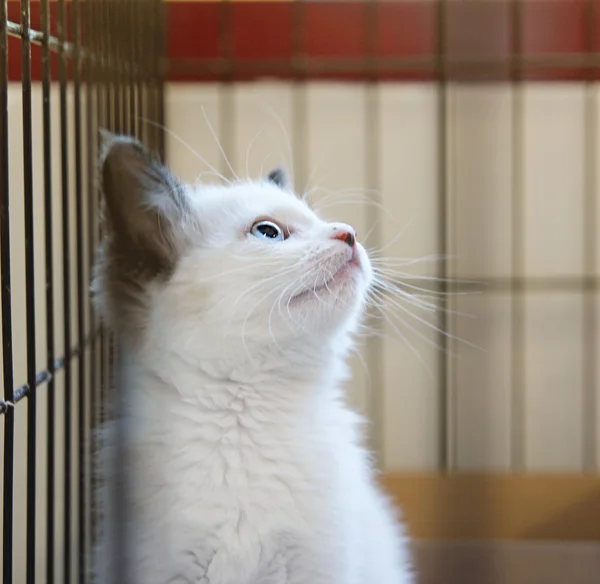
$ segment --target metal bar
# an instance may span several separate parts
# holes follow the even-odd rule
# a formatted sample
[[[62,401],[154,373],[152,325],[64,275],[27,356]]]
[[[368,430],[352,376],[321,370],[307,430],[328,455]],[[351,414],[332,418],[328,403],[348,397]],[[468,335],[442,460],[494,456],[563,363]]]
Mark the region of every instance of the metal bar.
[[[36,468],[37,454],[36,450],[37,410],[35,385],[36,381],[36,344],[35,303],[34,228],[34,205],[32,167],[32,110],[31,87],[31,45],[28,32],[30,25],[30,11],[29,0],[21,0],[20,4],[21,24],[24,34],[21,45],[22,99],[23,165],[25,244],[25,271],[27,355],[27,380],[31,390],[28,395],[27,420],[27,494],[26,577],[28,584],[35,584],[36,556]]]
[[[564,292],[591,293],[600,291],[600,278],[595,276],[567,277],[538,277],[528,276],[515,278],[495,277],[488,278],[481,280],[449,280],[452,289],[447,293],[450,298],[460,294],[499,293],[515,292],[521,294],[529,292],[546,293]],[[418,297],[422,295],[429,297],[439,292],[439,287],[435,281],[430,278],[408,277],[399,277],[390,283]]]
[[[51,116],[50,102],[51,84],[49,39],[50,35],[50,11],[49,0],[41,0],[41,24],[44,36],[42,47],[42,95],[43,151],[44,163],[43,174],[44,180],[45,256],[46,304],[46,336],[47,366],[48,372],[55,359],[54,322],[54,259],[53,254],[52,171]],[[54,542],[55,536],[55,378],[51,374],[48,380],[47,401],[47,494],[46,502],[47,510],[46,537],[46,584],[54,584],[55,548]]]
[[[125,523],[122,519],[126,514],[126,478],[124,470],[128,466],[125,453],[125,419],[118,415],[115,419],[115,448],[114,467],[113,495],[115,503],[113,524],[114,530],[112,537],[112,556],[114,560],[114,584],[128,584],[127,569],[128,556]],[[118,350],[115,346],[113,363],[114,383],[115,387],[121,389],[123,385],[122,361]],[[124,402],[124,391],[117,390],[114,395],[115,407],[120,409]]]
[[[105,55],[105,65],[102,70],[99,86],[101,90],[99,94],[99,110],[102,122],[103,129],[114,129],[111,112],[111,100],[110,83],[108,77],[108,69],[110,65],[109,50],[106,33],[107,27],[106,0],[98,0],[100,4],[97,24],[98,28],[99,47],[100,53]],[[100,425],[105,421],[106,411],[104,405],[106,402],[106,370],[105,365],[106,333],[103,327],[100,335],[99,342],[100,396],[99,403],[103,405],[100,410]],[[99,238],[102,238],[102,228],[100,225],[99,230]]]
[[[234,101],[235,91],[232,74],[234,40],[232,32],[234,4],[233,0],[222,0],[219,4],[218,24],[219,32],[219,54],[225,63],[225,70],[220,80],[219,95],[219,134],[218,139],[222,150],[221,171],[224,176],[231,174],[230,167],[235,169],[233,155],[236,123]],[[157,137],[162,129],[155,127],[155,134]],[[153,119],[156,119],[156,111],[154,108],[152,112]],[[154,78],[151,82],[155,87]],[[154,69],[151,77],[155,76]]]
[[[132,35],[134,41],[135,49],[133,57],[135,61],[140,64],[136,71],[136,96],[137,106],[136,110],[138,122],[137,136],[143,143],[146,139],[148,125],[143,118],[145,114],[145,101],[146,89],[144,83],[144,67],[145,61],[144,57],[143,32],[143,24],[141,24],[141,29],[139,35]],[[143,3],[138,1],[134,3],[136,10],[135,18],[138,23],[143,23]]]
[[[80,0],[72,0],[72,21],[75,52],[74,53],[74,146],[76,217],[76,247],[75,251],[77,271],[76,279],[77,343],[83,347],[85,335],[85,293],[83,215],[83,168],[82,145],[81,79],[82,75],[81,46],[81,7]],[[87,440],[85,422],[86,400],[86,353],[82,349],[78,358],[78,458],[79,479],[78,484],[78,536],[77,540],[78,552],[79,582],[84,582],[86,571],[85,561],[86,555],[86,512],[85,483],[85,453]]]
[[[157,100],[157,121],[160,126],[158,128],[158,149],[161,160],[165,162],[165,134],[164,130],[165,120],[165,105],[164,82],[166,69],[165,66],[166,28],[165,29],[166,16],[164,4],[163,0],[155,0],[157,7],[157,30],[156,35],[158,40],[157,47],[157,52],[155,56],[156,66]]]
[[[65,368],[65,363],[79,356],[84,349],[99,335],[99,330],[87,336],[83,346],[72,349],[67,355],[55,360],[44,370],[36,373],[35,380],[33,387],[37,389],[41,386],[48,384],[54,379],[56,372],[60,371]],[[0,400],[0,415],[12,410],[20,401],[31,393],[31,386],[27,383],[13,390],[13,400],[9,403],[4,400]]]
[[[123,63],[126,57],[126,53],[124,50],[124,40],[126,33],[125,31],[127,26],[126,15],[124,8],[126,0],[120,0],[118,3],[112,0],[111,4],[115,12],[113,21],[121,23],[114,35],[115,59],[116,63],[115,70],[120,117],[120,131],[125,134],[129,134],[127,114],[128,110],[125,77],[125,73],[123,70]]]
[[[365,57],[370,71],[365,94],[364,113],[365,150],[364,154],[366,186],[372,194],[376,204],[364,206],[364,210],[368,222],[372,227],[381,219],[380,210],[383,206],[380,193],[381,187],[381,178],[379,173],[380,145],[380,122],[379,93],[380,87],[373,64],[377,49],[379,0],[368,0],[364,3],[365,17]],[[384,326],[381,318],[371,318],[369,326],[379,334],[370,335],[366,347],[366,359],[371,389],[369,393],[369,415],[371,422],[370,438],[373,451],[382,467],[385,460],[384,418],[385,406],[385,396],[383,378],[383,346],[381,341]],[[363,242],[371,248],[382,249],[383,243],[380,236],[380,230],[369,227],[369,242]]]
[[[595,69],[600,66],[600,55],[584,53],[525,55],[515,58],[498,57],[486,55],[421,55],[395,57],[374,57],[369,63],[362,57],[319,58],[303,56],[299,59],[293,56],[289,61],[278,59],[258,59],[235,61],[231,62],[223,58],[179,58],[166,62],[169,75],[186,74],[207,74],[221,76],[241,74],[285,74],[293,77],[301,73],[308,75],[332,73],[354,75],[363,79],[369,78],[373,73],[381,74],[420,73],[430,78],[440,71],[440,62],[447,69],[451,69],[453,78],[460,79],[463,75],[467,84],[470,76],[477,82],[477,74],[481,74],[483,82],[489,79],[494,68],[497,68],[499,78],[503,80],[518,80],[514,73],[518,68],[520,78],[527,73],[527,67],[552,70],[571,69]],[[513,68],[513,74],[507,79],[504,73],[507,65]],[[300,4],[305,0],[295,0]],[[297,33],[295,25],[293,33]]]
[[[93,108],[96,102],[97,92],[95,83],[97,72],[97,66],[95,62],[88,61],[85,68],[86,102],[86,110],[87,168],[88,173],[86,194],[88,215],[87,220],[88,270],[88,277],[91,277],[91,272],[95,257],[96,241],[95,234],[96,230],[97,208],[95,183],[96,173],[96,143],[95,136],[97,129],[94,123],[94,113],[97,121],[98,110]],[[99,402],[96,394],[97,390],[96,367],[97,358],[96,351],[96,335],[93,335],[89,347],[89,375],[88,379],[90,416],[88,433],[89,439],[88,459],[89,463],[87,470],[90,474],[90,540],[90,548],[94,542],[96,498],[94,484],[94,468],[93,459],[95,451],[94,432],[96,425],[96,413]],[[96,46],[96,27],[94,21],[96,3],[92,0],[85,0],[85,32],[84,43],[92,52]],[[93,304],[90,297],[88,297],[89,331],[96,331],[96,321]]]
[[[523,155],[524,106],[523,85],[521,80],[522,70],[517,59],[514,59],[512,75],[517,81],[513,90],[512,121],[512,274],[511,301],[512,299],[511,344],[512,381],[510,446],[511,450],[511,465],[514,470],[524,470],[526,465],[525,454],[526,417],[525,412],[525,362],[526,357],[525,328],[525,299],[521,293],[523,289],[517,285],[518,281],[524,279],[525,236],[524,217],[524,180]],[[522,51],[522,38],[523,10],[521,0],[512,0],[511,9],[512,33],[512,54],[518,56]]]
[[[598,184],[596,165],[598,150],[597,123],[598,119],[597,102],[596,70],[590,70],[585,89],[584,136],[584,166],[585,188],[583,211],[583,260],[585,273],[592,277],[597,271],[597,234],[596,230],[597,212],[597,188]],[[593,471],[598,469],[597,422],[597,399],[598,383],[596,366],[598,345],[597,334],[597,295],[588,291],[583,296],[583,345],[582,358],[583,380],[582,421],[582,459],[584,470]],[[588,50],[594,51],[598,32],[596,24],[597,0],[587,0],[586,30]]]
[[[67,62],[65,53],[62,49],[59,54],[60,115],[61,162],[62,194],[62,240],[63,248],[62,252],[63,274],[64,346],[71,347],[71,308],[70,271],[70,213],[68,129],[67,92]],[[64,571],[64,578],[65,584],[71,584],[71,572],[72,532],[71,528],[72,496],[72,432],[71,425],[72,411],[71,362],[67,360],[64,367],[65,389],[64,470],[64,521],[63,525],[65,542],[63,551]],[[67,37],[66,5],[65,0],[58,0],[58,9],[59,13],[58,24],[59,38],[64,42]]]
[[[293,0],[292,11],[292,57],[290,61],[290,65],[293,76],[292,111],[292,153],[295,188],[299,192],[304,192],[310,187],[306,183],[308,179],[308,114],[307,91],[304,70],[301,64],[305,61],[306,45],[306,0]],[[237,66],[237,61],[232,64]]]
[[[445,55],[447,49],[446,32],[446,0],[438,0],[437,9],[437,47],[439,79],[438,92],[438,230],[438,245],[443,259],[440,263],[440,290],[443,296],[440,300],[439,329],[438,342],[439,346],[438,377],[439,407],[438,417],[439,439],[439,466],[442,471],[449,471],[453,464],[454,446],[455,442],[451,417],[455,414],[450,393],[448,353],[449,349],[447,300],[448,290],[448,214],[449,210],[448,197],[448,115],[448,65]]]
[[[127,115],[129,124],[128,129],[128,133],[132,136],[137,136],[137,130],[136,105],[136,100],[135,89],[136,91],[135,74],[132,70],[126,76],[126,81],[128,94]],[[129,30],[133,32],[135,23],[135,0],[127,0],[125,10]],[[135,61],[135,49],[136,45],[135,40],[135,34],[129,34],[125,36],[125,41],[128,53],[127,57]]]
[[[41,46],[45,43],[49,45],[51,52],[58,52],[62,49],[68,58],[75,55],[75,47],[74,42],[64,41],[57,37],[50,35],[46,41],[43,30],[39,31],[34,29],[29,29],[29,33],[25,33],[21,24],[10,21],[6,22],[8,36],[22,40],[27,36],[32,45],[37,45]],[[101,64],[105,59],[105,55],[101,53],[90,51],[87,47],[81,46],[79,51],[81,60],[89,60]],[[128,71],[137,69],[137,65],[135,61],[123,61],[120,66]]]
[[[8,115],[8,55],[7,18],[7,0],[0,0],[0,264],[1,282],[3,366],[4,400],[10,402],[14,399],[13,390],[14,379],[12,345],[11,261],[10,254],[10,221]],[[13,488],[14,476],[14,412],[11,408],[6,414],[4,423],[3,474],[3,562],[2,572],[4,584],[13,584],[13,542],[14,496]]]
[[[114,130],[119,133],[124,133],[122,110],[122,104],[120,71],[119,36],[118,31],[116,35],[113,27],[111,34],[107,34],[109,47],[110,68],[113,73],[111,76],[110,81],[112,88],[112,94],[114,118]],[[117,2],[114,0],[108,0],[107,5],[107,10],[108,22],[117,22],[120,17],[117,7]],[[109,33],[107,28],[106,33]]]

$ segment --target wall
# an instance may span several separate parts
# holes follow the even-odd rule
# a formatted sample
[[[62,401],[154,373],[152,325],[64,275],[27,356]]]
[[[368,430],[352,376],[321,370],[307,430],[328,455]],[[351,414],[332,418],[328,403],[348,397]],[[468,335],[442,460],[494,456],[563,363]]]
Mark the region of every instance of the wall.
[[[592,172],[600,162],[592,138],[597,129],[598,87],[558,84],[528,84],[519,92],[504,84],[449,86],[447,120],[448,253],[453,256],[450,275],[474,280],[479,293],[451,297],[451,307],[467,316],[451,315],[448,329],[464,342],[452,343],[453,354],[449,355],[448,445],[455,468],[466,470],[507,470],[524,454],[525,470],[581,472],[590,443],[598,443],[595,409],[597,386],[585,380],[598,361],[590,335],[590,301],[597,305],[597,292],[583,294],[583,275],[597,276],[596,249],[583,245],[583,226],[598,221],[590,201]],[[192,181],[207,167],[179,141],[183,140],[223,173],[228,171],[201,108],[222,141],[237,172],[257,176],[281,161],[294,168],[297,185],[318,185],[325,190],[313,194],[325,214],[351,222],[373,244],[385,248],[386,257],[419,258],[439,253],[439,106],[436,86],[429,84],[383,84],[372,90],[361,84],[311,83],[299,89],[290,84],[264,82],[254,85],[170,84],[167,89],[168,157],[177,172]],[[387,471],[435,470],[439,461],[441,396],[438,377],[440,360],[439,335],[398,308],[386,327],[385,336],[354,360],[355,381],[350,389],[353,403],[373,419],[373,442]],[[11,223],[14,319],[15,383],[20,386],[26,378],[22,183],[20,85],[10,86]],[[45,369],[42,142],[34,141],[36,218],[36,304],[38,315],[38,370]],[[62,323],[62,291],[58,94],[52,96],[54,191],[56,319]],[[25,402],[16,413],[15,485],[25,485],[26,471]],[[38,393],[38,476],[45,477],[46,396],[43,386]],[[25,490],[15,489],[15,547],[25,550]],[[64,425],[64,388],[61,374],[57,378],[56,441],[61,445]],[[530,279],[522,300],[516,300],[506,278],[515,272]],[[56,463],[56,518],[62,518],[62,455],[59,447]],[[45,530],[45,480],[37,482],[40,534]],[[34,135],[41,136],[41,93],[34,84]],[[413,275],[434,276],[440,265],[424,261],[408,268]],[[24,580],[24,556],[16,558],[15,581]],[[38,557],[40,574],[45,568],[44,538],[39,539]],[[56,326],[57,354],[64,355],[62,326]],[[522,221],[523,240],[516,249],[515,219]],[[60,520],[56,528],[56,549],[61,549],[63,532]],[[520,360],[516,377],[510,373],[514,359]],[[73,179],[71,175],[71,208],[74,213]],[[77,524],[76,510],[72,512],[73,530]],[[62,564],[59,560],[56,569],[60,581]],[[77,429],[74,424],[74,449],[77,444]]]
[[[321,208],[326,215],[350,222],[389,258],[425,258],[441,252],[440,223],[445,221],[440,202],[440,179],[447,190],[446,253],[451,256],[449,276],[475,282],[450,295],[448,371],[447,403],[443,403],[439,380],[440,335],[418,319],[432,320],[429,312],[404,302],[387,319],[384,338],[356,359],[352,397],[358,408],[374,419],[373,436],[385,470],[435,470],[445,446],[452,468],[466,470],[578,471],[600,462],[594,445],[598,442],[596,364],[597,336],[588,319],[596,319],[597,291],[584,292],[586,276],[596,277],[598,240],[595,235],[597,186],[594,175],[599,162],[596,148],[598,87],[575,83],[531,83],[517,89],[507,83],[449,85],[444,120],[441,124],[437,87],[432,84],[345,84],[311,82],[300,88],[290,83],[263,82],[255,84],[169,84],[167,92],[168,160],[186,180],[195,180],[206,167],[192,150],[226,175],[230,175],[209,122],[237,174],[257,177],[279,162],[292,165],[300,189],[318,187],[314,198],[327,197]],[[439,263],[424,261],[404,269],[412,275],[428,278],[438,275]],[[446,177],[440,177],[440,157],[446,156]],[[446,148],[440,152],[441,127],[446,129]]]

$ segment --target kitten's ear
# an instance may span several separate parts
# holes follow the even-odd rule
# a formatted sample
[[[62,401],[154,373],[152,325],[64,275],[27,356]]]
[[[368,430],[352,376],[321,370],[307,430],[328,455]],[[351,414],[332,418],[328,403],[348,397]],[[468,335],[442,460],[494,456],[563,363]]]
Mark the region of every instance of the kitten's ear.
[[[290,180],[288,175],[286,171],[282,168],[276,168],[269,173],[267,179],[274,184],[280,188],[285,189],[290,187]]]
[[[169,170],[151,156],[140,142],[132,138],[102,132],[102,146],[100,160],[100,173],[105,203],[106,217],[109,227],[119,246],[137,264],[144,264],[156,272],[169,269],[176,260],[184,222],[189,213],[189,206],[184,188]]]

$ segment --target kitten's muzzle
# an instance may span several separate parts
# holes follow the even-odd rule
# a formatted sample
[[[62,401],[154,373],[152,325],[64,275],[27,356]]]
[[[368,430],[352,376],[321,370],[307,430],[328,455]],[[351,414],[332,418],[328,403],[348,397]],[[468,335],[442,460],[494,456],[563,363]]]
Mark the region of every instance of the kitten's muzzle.
[[[352,248],[354,248],[356,241],[356,232],[351,226],[343,224],[337,224],[333,226],[332,239],[336,239],[341,241],[345,243]]]

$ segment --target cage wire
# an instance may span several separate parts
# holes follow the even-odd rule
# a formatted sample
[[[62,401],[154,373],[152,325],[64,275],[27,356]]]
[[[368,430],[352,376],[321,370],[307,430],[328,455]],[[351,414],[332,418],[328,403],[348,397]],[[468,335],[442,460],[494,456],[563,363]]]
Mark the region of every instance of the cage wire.
[[[89,278],[99,236],[98,203],[95,172],[100,128],[136,136],[162,159],[164,15],[160,0],[62,0],[20,1],[0,2],[0,213],[3,396],[0,405],[2,420],[2,582],[85,582],[88,578],[88,560],[93,534],[91,467],[92,463],[92,432],[105,416],[103,405],[110,387],[111,339],[101,328],[90,303]],[[23,152],[12,150],[8,114],[10,90],[18,82],[21,87]],[[26,357],[13,349],[13,318],[15,295],[26,296]],[[45,311],[36,310],[36,280],[34,238],[43,239]],[[32,92],[32,70],[41,80],[42,136],[34,135]],[[11,208],[19,196],[24,198],[24,242],[11,238],[11,222],[17,221]],[[25,289],[13,287],[11,279],[17,269],[10,249],[24,247]],[[12,157],[22,157],[23,192],[11,191],[9,170]],[[15,541],[15,526],[26,523],[25,571],[15,565],[15,558],[23,552]],[[26,485],[15,482],[15,454],[27,456]],[[34,151],[41,140],[43,179],[34,189]],[[26,447],[17,440],[16,411],[26,409]],[[26,384],[15,386],[15,362],[26,358]],[[64,434],[57,433],[57,399],[64,410]],[[15,494],[26,489],[24,514],[15,508]],[[45,357],[40,357],[36,335],[45,329]],[[52,99],[59,100],[59,122],[53,125],[51,118]],[[35,224],[34,208],[44,207],[43,225]],[[44,491],[45,517],[39,518],[41,482]],[[40,456],[46,457],[46,473],[40,474],[38,464]],[[44,391],[45,411],[38,410],[39,393]],[[59,135],[60,150],[53,149],[53,132]],[[20,71],[10,70],[20,52]],[[60,221],[56,222],[53,209],[60,206]],[[45,437],[37,436],[39,427],[45,426]],[[43,555],[38,543],[45,542]],[[57,174],[61,188],[55,189]],[[38,445],[45,444],[45,454]]]

